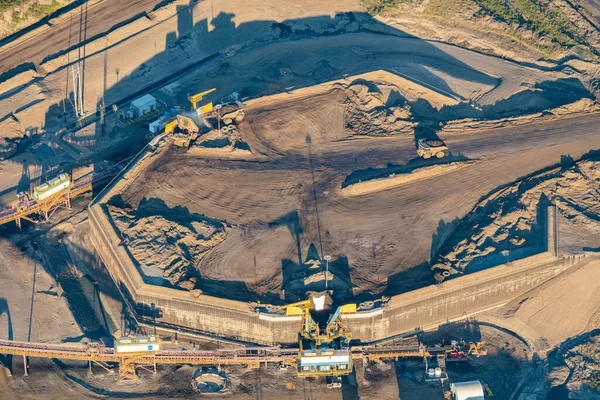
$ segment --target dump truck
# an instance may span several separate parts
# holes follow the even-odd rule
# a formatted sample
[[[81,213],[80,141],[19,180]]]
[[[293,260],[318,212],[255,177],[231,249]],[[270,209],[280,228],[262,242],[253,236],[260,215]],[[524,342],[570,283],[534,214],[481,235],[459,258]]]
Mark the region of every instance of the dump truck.
[[[199,129],[195,122],[191,118],[185,117],[181,115],[176,115],[177,126],[172,130],[171,135],[174,145],[185,148],[189,148],[192,140],[198,139]]]
[[[239,124],[243,119],[245,114],[244,107],[243,103],[237,100],[229,103],[220,104],[215,107],[217,118],[221,120],[225,125],[231,125],[234,121]]]
[[[442,140],[438,139],[419,139],[417,143],[418,145],[417,152],[418,156],[423,158],[428,159],[432,157],[442,158],[448,154],[448,148]]]

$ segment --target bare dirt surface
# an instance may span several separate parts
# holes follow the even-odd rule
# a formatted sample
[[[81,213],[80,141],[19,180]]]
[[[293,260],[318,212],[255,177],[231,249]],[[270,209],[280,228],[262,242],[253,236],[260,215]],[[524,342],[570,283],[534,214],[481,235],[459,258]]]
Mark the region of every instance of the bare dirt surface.
[[[544,241],[545,207],[554,203],[566,223],[588,231],[586,244],[581,247],[594,248],[600,245],[600,214],[599,201],[600,165],[597,155],[590,159],[577,162],[567,156],[561,161],[564,165],[543,173],[534,175],[509,186],[501,188],[478,203],[470,213],[463,219],[443,245],[437,260],[436,268],[450,270],[451,273],[476,271],[490,263],[518,258],[544,250]]]
[[[234,298],[287,301],[304,298],[307,291],[324,289],[323,255],[331,255],[328,279],[338,301],[360,295],[403,292],[432,283],[432,260],[461,274],[537,250],[544,202],[554,202],[560,210],[561,253],[595,252],[600,248],[598,151],[600,146],[597,94],[600,70],[595,59],[598,31],[588,31],[590,46],[550,47],[525,26],[515,31],[476,8],[460,9],[464,2],[418,1],[418,7],[405,6],[405,14],[373,18],[358,1],[177,0],[139,18],[132,18],[158,3],[144,0],[128,2],[106,0],[55,20],[52,27],[0,48],[0,114],[0,203],[11,205],[18,190],[28,190],[34,181],[74,167],[77,174],[101,169],[105,159],[130,156],[143,146],[150,116],[126,126],[107,113],[105,122],[63,132],[63,127],[76,124],[72,105],[72,63],[80,58],[87,114],[149,91],[158,98],[161,112],[174,106],[188,107],[187,96],[216,86],[218,90],[204,100],[213,101],[235,91],[248,98],[246,118],[234,136],[211,131],[187,151],[163,145],[134,179],[119,183],[122,192],[106,206],[125,244],[150,282]],[[0,337],[57,342],[107,340],[123,326],[121,297],[90,243],[84,206],[89,199],[55,215],[56,221],[20,232],[4,229],[0,252],[6,263],[0,274]],[[489,357],[449,367],[451,381],[478,379],[490,384],[497,398],[509,398],[515,390],[542,398],[559,386],[592,399],[591,385],[597,383],[597,340],[588,331],[597,327],[596,262],[580,266],[499,310],[496,317],[532,331],[549,346],[561,344],[546,366],[532,362],[532,349],[503,331],[475,332],[488,343]],[[130,384],[100,372],[88,378],[84,364],[65,364],[48,360],[34,361],[35,376],[23,378],[20,358],[1,360],[12,367],[14,380],[0,370],[0,398],[102,398],[166,398],[194,396],[192,368],[164,369],[156,377],[144,374],[141,384]],[[390,365],[367,365],[366,374],[347,380],[342,391],[329,391],[322,381],[299,380],[293,371],[227,369],[229,398],[442,398],[440,387],[422,383],[423,362],[401,362]],[[415,141],[438,136],[445,140],[452,154],[442,160],[420,160],[415,155]],[[548,6],[568,13],[578,35],[586,33],[590,23],[569,1],[561,0]],[[535,388],[522,383],[532,376]],[[581,4],[589,11],[595,2]]]
[[[600,283],[595,279],[600,263],[596,258],[585,262],[566,274],[562,274],[497,310],[494,314],[505,318],[510,325],[512,319],[518,320],[537,333],[549,350],[570,338],[596,329],[600,322]]]
[[[399,133],[375,135],[352,131],[352,118],[357,111],[371,110],[370,102],[358,109],[355,101],[357,82],[371,89],[375,95],[364,92],[362,96],[388,99],[380,85],[398,98],[405,97],[402,83],[385,81],[386,74],[375,74],[248,102],[245,121],[239,126],[241,140],[248,145],[253,156],[238,160],[179,151],[174,148],[165,148],[122,189],[120,202],[134,210],[148,200],[162,205],[164,213],[179,206],[196,218],[212,218],[232,226],[224,241],[206,254],[196,265],[201,278],[198,285],[221,282],[224,288],[233,287],[263,293],[284,289],[294,273],[312,273],[303,265],[308,260],[332,254],[331,270],[345,285],[343,296],[389,288],[399,290],[431,283],[431,276],[417,265],[426,264],[471,204],[498,186],[548,165],[548,160],[558,163],[566,153],[577,158],[600,146],[600,140],[593,127],[572,129],[573,125],[586,119],[576,119],[523,129],[507,129],[476,133],[456,133],[444,137],[452,153],[446,161],[477,160],[457,168],[432,165],[439,161],[415,159],[414,135]],[[415,174],[428,174],[422,167],[451,169],[398,186],[391,175],[412,168]],[[350,183],[375,186],[368,194],[348,197],[342,189]],[[580,177],[582,196],[593,200],[597,184]],[[154,252],[144,239],[131,249],[139,261],[148,257],[138,252]],[[401,102],[413,110],[415,102]],[[381,112],[393,111],[395,106],[386,106]],[[569,136],[562,135],[562,126],[570,131]],[[224,289],[219,295],[231,294],[231,289]],[[354,112],[346,113],[349,103]],[[148,240],[156,234],[148,233]]]
[[[16,43],[0,48],[0,71],[5,72],[24,64],[31,63],[33,67],[41,64],[45,57],[68,49],[72,46],[83,43],[99,34],[107,32],[112,28],[140,14],[151,11],[161,0],[131,0],[126,2],[117,0],[102,0],[78,7],[61,16],[59,21],[55,21],[52,25],[19,39]],[[40,52],[41,47],[44,51]]]

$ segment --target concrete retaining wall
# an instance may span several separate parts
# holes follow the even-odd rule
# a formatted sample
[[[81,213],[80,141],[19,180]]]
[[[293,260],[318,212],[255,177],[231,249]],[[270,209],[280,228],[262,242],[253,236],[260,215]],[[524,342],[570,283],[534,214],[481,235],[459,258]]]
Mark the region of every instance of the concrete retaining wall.
[[[344,321],[355,339],[367,342],[380,340],[419,329],[425,329],[450,320],[477,313],[503,304],[563,272],[585,256],[567,257],[557,257],[556,250],[558,241],[555,210],[552,206],[547,213],[545,232],[548,241],[545,252],[517,261],[463,276],[435,285],[392,297],[385,308],[344,316]],[[295,343],[301,318],[253,313],[247,303],[223,299],[196,293],[145,284],[126,248],[122,246],[104,202],[118,192],[114,182],[102,192],[89,207],[91,238],[114,280],[140,316],[156,316],[156,321],[175,326],[181,326],[208,333],[262,344]],[[130,182],[136,178],[136,165],[143,164],[149,160],[144,157],[141,162],[128,169],[121,179]]]
[[[344,324],[352,333],[354,338],[369,342],[379,340],[410,331],[430,328],[446,321],[477,313],[506,303],[561,273],[579,261],[583,256],[566,257],[555,260],[551,254],[545,253],[530,258],[540,261],[532,264],[528,258],[517,265],[504,265],[448,281],[443,283],[393,297],[385,308],[368,313],[361,313],[344,316]]]
[[[300,324],[300,317],[273,317],[253,313],[247,303],[223,299],[205,295],[195,295],[191,292],[145,284],[136,267],[123,247],[118,245],[120,241],[101,205],[95,204],[90,207],[90,236],[115,282],[139,314],[151,318],[156,316],[156,321],[178,326],[183,326],[209,333],[241,340],[265,344],[286,343],[296,343]]]

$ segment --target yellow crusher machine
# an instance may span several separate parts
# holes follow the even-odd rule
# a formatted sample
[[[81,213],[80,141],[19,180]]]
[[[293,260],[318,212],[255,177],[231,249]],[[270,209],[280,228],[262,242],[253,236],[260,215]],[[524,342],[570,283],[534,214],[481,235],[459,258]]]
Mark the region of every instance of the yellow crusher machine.
[[[342,327],[341,315],[346,314],[356,313],[356,304],[351,304],[339,307],[329,318],[325,328],[322,332],[318,324],[311,315],[311,309],[315,309],[313,298],[281,307],[286,310],[286,316],[302,316],[299,334],[299,347],[297,363],[297,372],[299,376],[308,377],[328,376],[337,377],[350,374],[353,370],[352,355],[349,343],[352,335]]]

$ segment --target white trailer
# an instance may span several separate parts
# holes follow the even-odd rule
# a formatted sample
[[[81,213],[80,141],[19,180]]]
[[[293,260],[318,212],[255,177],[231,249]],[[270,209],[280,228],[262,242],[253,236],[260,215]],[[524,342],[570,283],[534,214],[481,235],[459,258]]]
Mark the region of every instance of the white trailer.
[[[161,349],[161,343],[159,338],[154,335],[148,336],[126,337],[119,338],[116,342],[115,347],[116,353],[128,353],[151,352],[159,352]]]
[[[47,199],[53,196],[66,190],[70,187],[71,183],[70,177],[68,173],[63,173],[47,182],[41,185],[34,187],[33,193],[33,197],[38,201],[42,201]]]

